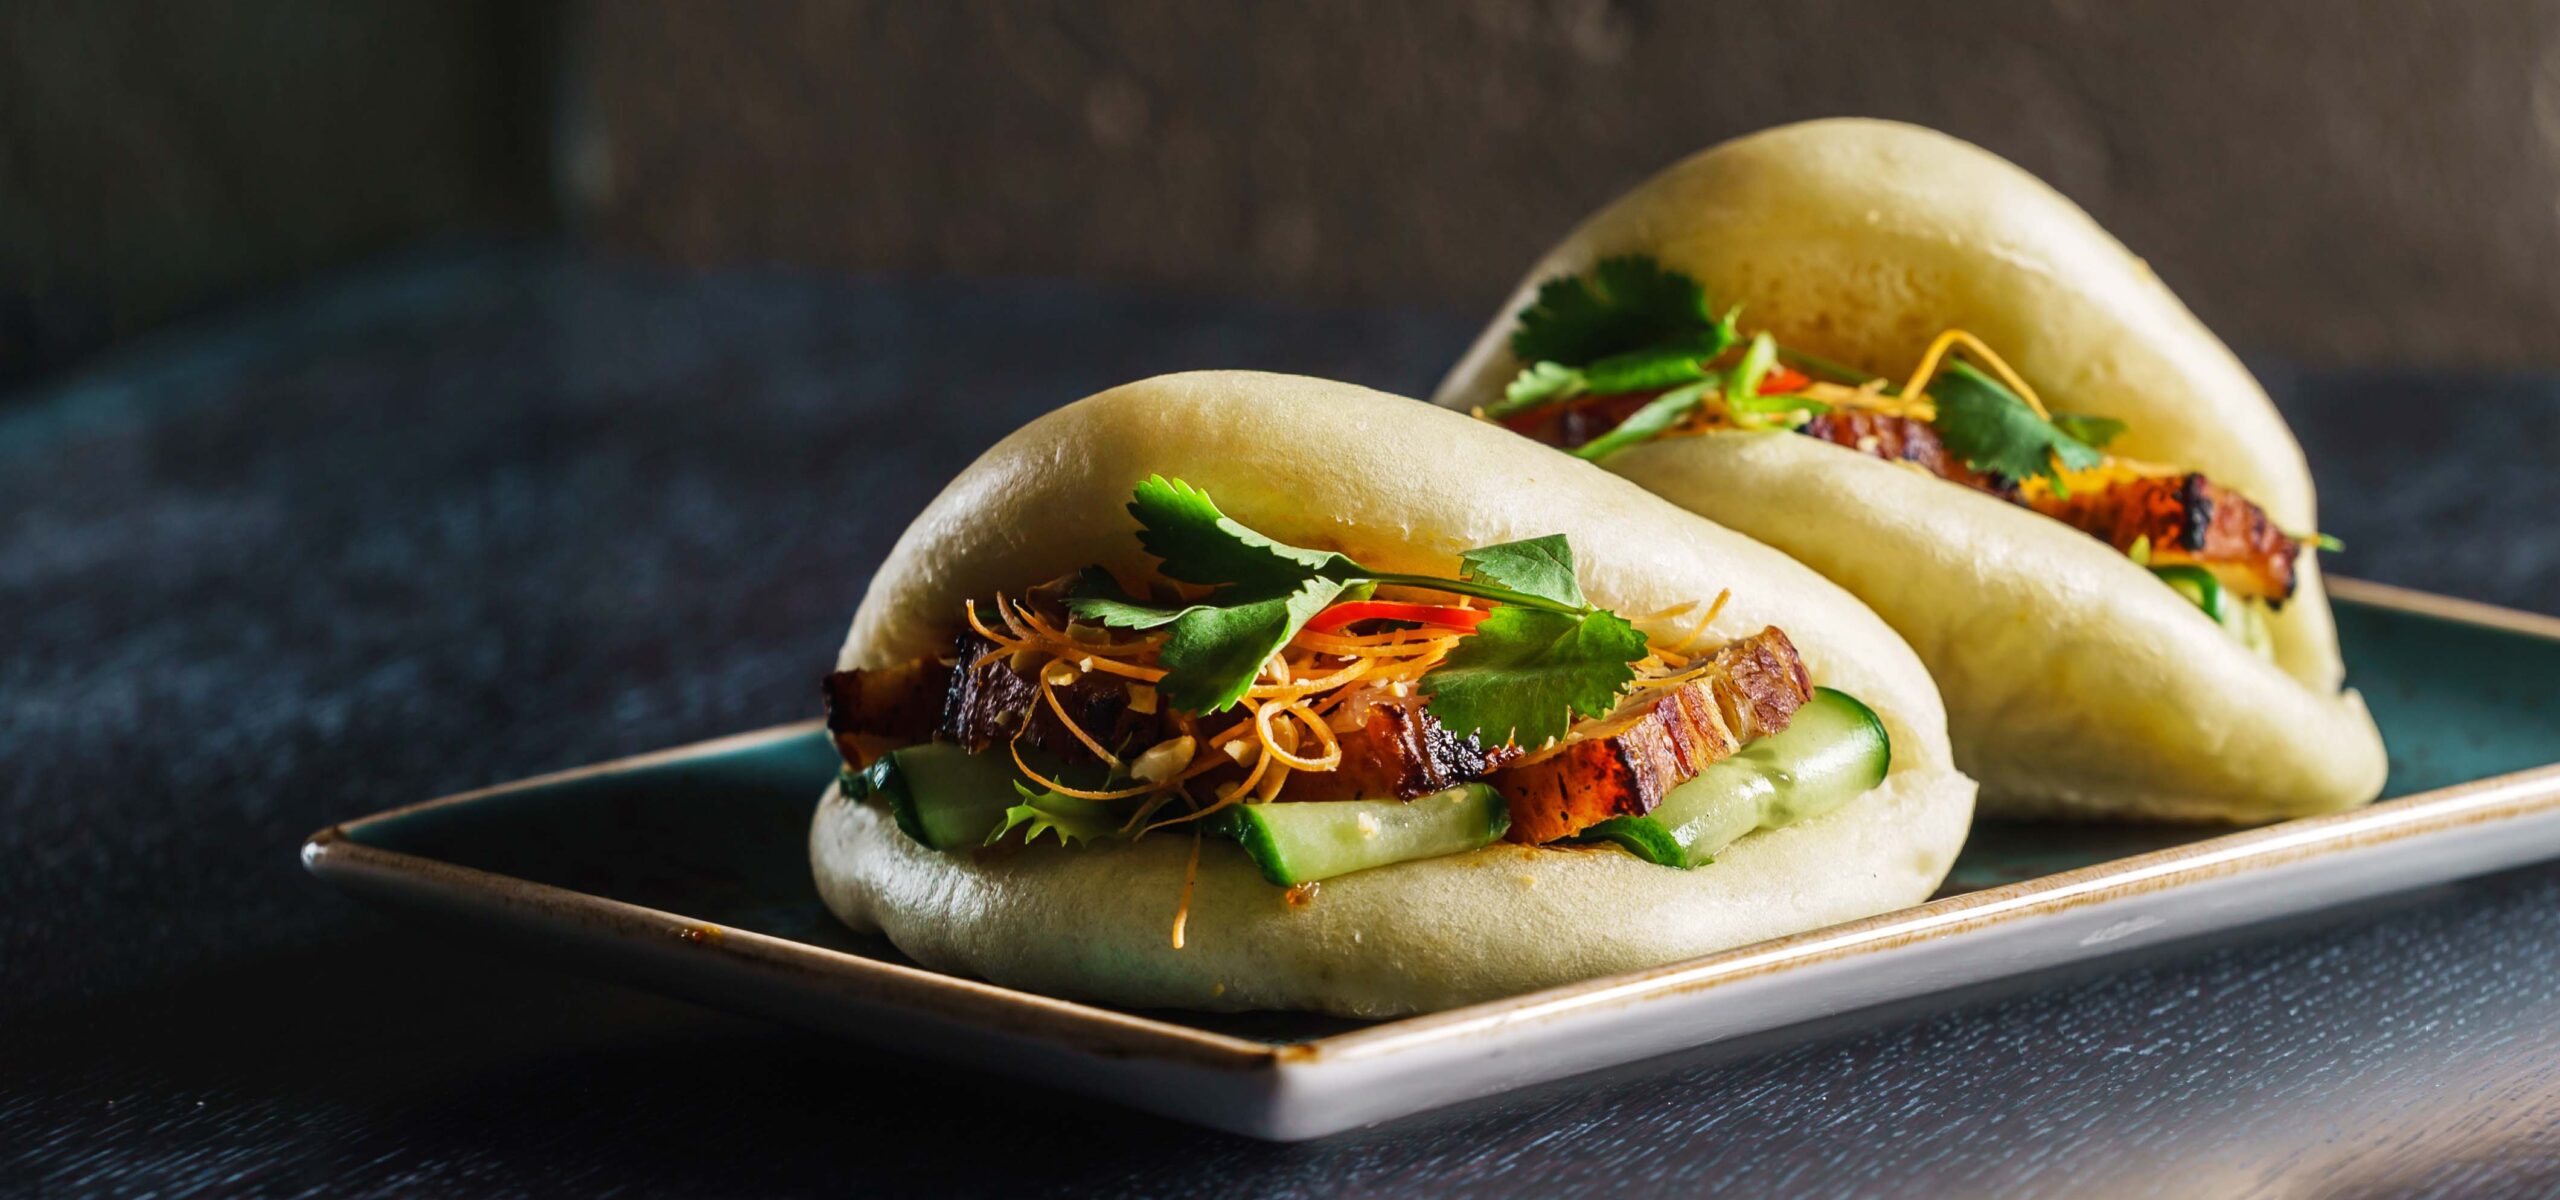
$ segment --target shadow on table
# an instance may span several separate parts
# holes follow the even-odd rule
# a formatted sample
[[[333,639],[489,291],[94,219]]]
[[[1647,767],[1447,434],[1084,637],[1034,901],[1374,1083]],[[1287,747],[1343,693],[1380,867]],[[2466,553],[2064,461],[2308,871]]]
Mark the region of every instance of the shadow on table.
[[[189,1178],[230,1187],[472,1171],[501,1164],[524,1185],[549,1177],[564,1188],[601,1171],[673,1191],[726,1194],[780,1191],[828,1177],[890,1189],[941,1190],[963,1172],[988,1183],[1060,1184],[1071,1167],[1107,1172],[1144,1163],[1170,1141],[1251,1144],[1071,1097],[505,961],[401,930],[370,939],[266,955],[139,993],[25,1017],[0,1034],[0,1071],[28,1088],[61,1124],[78,1111],[113,1110],[107,1145],[80,1146],[82,1162],[126,1166],[175,1191]]]
[[[1276,1146],[1192,1128],[1064,1093],[996,1079],[490,958],[403,930],[280,952],[73,1009],[35,1013],[0,1032],[0,1069],[35,1097],[12,1155],[42,1189],[427,1190],[477,1181],[540,1194],[638,1184],[651,1191],[722,1194],[1035,1192],[1188,1195],[1420,1184],[1533,1193],[1579,1185],[1870,1187],[2019,1190],[2061,1168],[2077,1194],[2154,1192],[2168,1180],[2245,1188],[2312,1177],[2327,1194],[2560,1176],[2551,996],[2477,997],[2468,1010],[2425,1013],[2481,1032],[2473,1091],[2384,1112],[2358,1106],[2350,1081],[2400,1069],[2393,1045],[2422,1003],[2320,993],[2324,961],[2359,954],[2375,928],[2449,921],[2481,904],[2541,905],[2560,897],[2560,870],[2540,868],[2245,935],[2299,946],[2311,962],[2222,980],[2243,957],[2189,945],[1942,1000],[1936,1018],[1868,1013],[1536,1089],[1311,1145]],[[2161,1039],[2162,1015],[2113,1007],[2106,976],[2133,970],[2190,980],[2201,1032]],[[1994,1079],[1978,1075],[1986,1060],[2018,1064]],[[2424,1156],[2391,1152],[2430,1134]],[[55,1140],[80,1117],[80,1145]]]

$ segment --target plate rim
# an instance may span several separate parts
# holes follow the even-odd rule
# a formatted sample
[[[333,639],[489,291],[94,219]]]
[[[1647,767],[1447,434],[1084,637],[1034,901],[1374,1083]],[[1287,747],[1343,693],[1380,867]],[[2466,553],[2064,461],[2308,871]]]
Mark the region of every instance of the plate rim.
[[[599,923],[614,931],[670,937],[770,968],[821,971],[877,1003],[937,1010],[950,1019],[1069,1042],[1086,1051],[1228,1071],[1297,1072],[1338,1063],[1371,1061],[1491,1032],[1541,1025],[1583,1013],[1697,992],[1814,964],[1843,961],[1912,944],[2267,867],[2560,808],[2560,762],[2464,782],[2347,810],[2254,827],[2005,884],[1673,963],[1377,1023],[1296,1042],[1269,1042],[897,963],[361,842],[355,834],[368,825],[511,793],[755,748],[819,730],[824,722],[810,718],[435,797],[325,826],[302,842],[301,862],[315,876],[397,882],[495,899],[509,908]],[[2347,577],[2325,580],[2335,600],[2560,642],[2560,617]]]

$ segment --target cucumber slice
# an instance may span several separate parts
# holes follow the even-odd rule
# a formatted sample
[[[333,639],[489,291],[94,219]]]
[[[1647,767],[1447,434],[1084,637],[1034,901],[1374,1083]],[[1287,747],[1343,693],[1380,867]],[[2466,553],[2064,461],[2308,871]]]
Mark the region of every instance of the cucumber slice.
[[[1714,854],[1752,831],[1783,826],[1829,812],[1881,783],[1891,764],[1890,740],[1878,716],[1861,701],[1832,689],[1818,688],[1784,731],[1754,740],[1670,791],[1648,815],[1615,817],[1584,830],[1583,838],[1614,843],[1632,854],[1659,865],[1687,868],[1711,863]]]
[[[2272,645],[2262,609],[2247,598],[2229,593],[2209,570],[2192,564],[2150,568],[2161,580],[2190,601],[2242,644],[2264,657],[2272,658]]]
[[[914,840],[938,851],[963,850],[978,846],[1004,821],[1007,809],[1020,802],[1013,785],[1017,774],[1002,754],[972,754],[953,744],[928,743],[892,751],[859,772],[849,772],[842,778],[846,796],[856,802],[875,799],[887,804],[899,828]]]
[[[1383,800],[1288,802],[1243,805],[1235,809],[1229,830],[1269,882],[1290,886],[1408,860],[1442,856],[1479,848],[1499,839],[1509,828],[1507,804],[1492,787],[1472,782],[1409,801]]]
[[[2218,623],[2230,626],[2228,612],[2232,604],[2219,581],[2210,571],[2194,565],[2151,566],[2152,573]]]

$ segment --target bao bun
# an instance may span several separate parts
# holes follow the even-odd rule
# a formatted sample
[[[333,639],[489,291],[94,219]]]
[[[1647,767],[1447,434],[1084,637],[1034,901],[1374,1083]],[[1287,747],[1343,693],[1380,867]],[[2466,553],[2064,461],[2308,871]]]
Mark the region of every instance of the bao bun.
[[[1466,417],[1353,386],[1291,376],[1217,371],[1169,376],[1124,386],[1056,411],[1006,438],[953,481],[908,530],[873,581],[839,659],[842,669],[874,667],[948,650],[964,600],[1011,592],[1095,562],[1140,579],[1150,570],[1124,508],[1134,482],[1156,472],[1201,485],[1238,521],[1290,542],[1340,550],[1382,569],[1450,573],[1464,548],[1554,533],[1569,536],[1588,595],[1621,613],[1644,614],[1732,591],[1711,641],[1780,625],[1799,647],[1815,681],[1862,698],[1888,724],[1895,755],[1885,783],[1830,815],[1750,836],[1692,872],[1649,865],[1612,849],[1495,848],[1368,870],[1326,881],[1309,904],[1291,905],[1229,843],[1205,843],[1182,950],[1169,939],[1191,838],[1167,831],[1133,844],[1033,848],[982,858],[936,853],[905,838],[879,809],[827,794],[811,831],[812,864],[826,905],[855,928],[880,931],[918,962],[1042,992],[1128,1006],[1209,1009],[1305,1009],[1375,1017],[1440,1008],[1667,962],[1914,904],[1932,893],[1964,840],[1975,788],[1952,765],[1937,691],[1908,646],[1853,597],[1775,551],[1667,505],[1621,479]]]
[[[2350,807],[2377,795],[2387,766],[2378,734],[2357,695],[2338,692],[2344,669],[2316,562],[2302,557],[2297,594],[2270,618],[2275,663],[2257,657],[2115,549],[2055,520],[1815,438],[1734,433],[1657,441],[1609,457],[1607,467],[1699,514],[1778,547],[1849,588],[1907,637],[1944,689],[1959,766],[1982,781],[1986,812],[2254,821]],[[1988,342],[2058,409],[2118,418],[2129,426],[2110,452],[2202,473],[2249,496],[2290,532],[2316,528],[2312,484],[2300,449],[2258,382],[2143,264],[2071,202],[2018,167],[1958,139],[1909,125],[1843,118],[1786,126],[1725,143],[1675,165],[1591,217],[1537,264],[1435,397],[1461,410],[1490,402],[1519,368],[1506,339],[1540,282],[1621,254],[1646,254],[1701,281],[1716,305],[1740,305],[1745,328],[1769,330],[1782,345],[1898,377],[1942,329],[1961,327]]]

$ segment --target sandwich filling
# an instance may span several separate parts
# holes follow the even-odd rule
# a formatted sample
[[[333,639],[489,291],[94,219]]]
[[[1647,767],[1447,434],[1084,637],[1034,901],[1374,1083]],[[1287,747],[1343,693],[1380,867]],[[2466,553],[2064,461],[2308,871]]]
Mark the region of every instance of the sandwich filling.
[[[2126,428],[2114,419],[2053,411],[1995,352],[1959,329],[1942,333],[1903,382],[1779,346],[1765,331],[1745,339],[1737,325],[1738,310],[1716,316],[1699,282],[1642,256],[1604,260],[1586,275],[1546,280],[1511,336],[1511,348],[1525,366],[1501,399],[1478,414],[1528,436],[1594,460],[1644,440],[1739,430],[1791,431],[1904,466],[2041,513],[2105,541],[2154,573],[2254,651],[2272,656],[2264,618],[2292,596],[2305,547],[2337,548],[2330,538],[2285,533],[2251,499],[2195,471],[2112,456],[2104,448]]]
[[[1813,685],[1797,647],[1775,626],[1718,644],[1705,644],[1724,594],[1631,619],[1590,603],[1575,580],[1571,548],[1560,535],[1468,550],[1450,578],[1375,571],[1344,555],[1283,544],[1228,518],[1200,490],[1158,476],[1138,485],[1130,510],[1159,569],[1141,581],[1094,569],[962,605],[947,653],[828,676],[827,723],[843,758],[846,799],[886,806],[904,832],[937,851],[1005,856],[1046,838],[1073,852],[1169,832],[1233,842],[1270,881],[1304,893],[1318,880],[1397,862],[1480,849],[1496,841],[1620,850],[1665,867],[1695,868],[1742,835],[1834,809],[1882,780],[1891,755],[1881,722],[1858,700]]]

